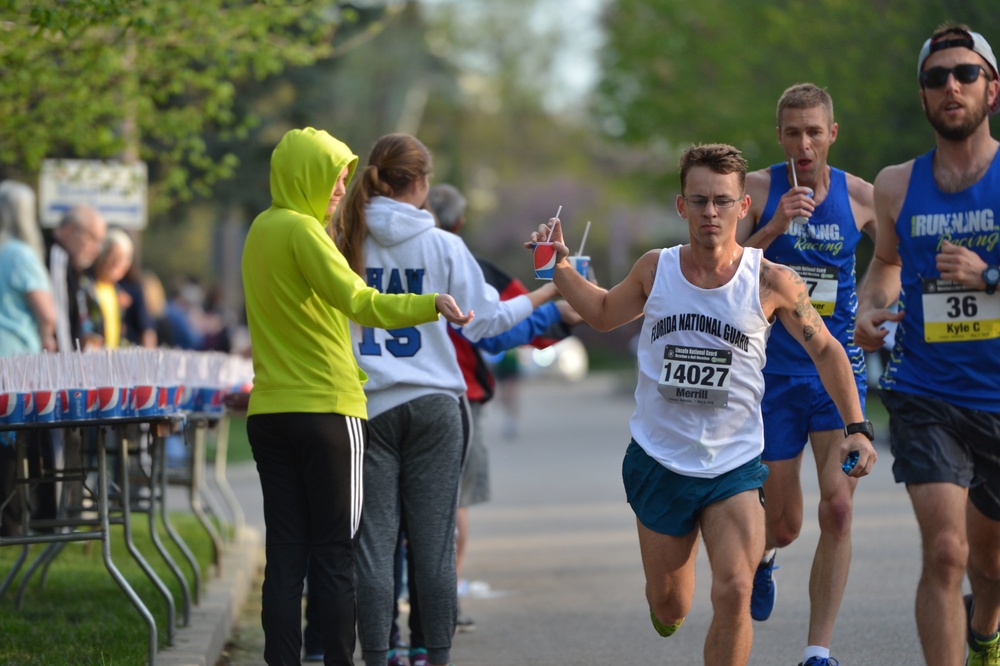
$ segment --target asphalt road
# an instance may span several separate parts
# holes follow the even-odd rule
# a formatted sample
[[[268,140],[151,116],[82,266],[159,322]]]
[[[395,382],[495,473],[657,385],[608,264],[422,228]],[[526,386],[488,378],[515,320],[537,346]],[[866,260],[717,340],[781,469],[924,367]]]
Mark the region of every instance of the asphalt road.
[[[476,631],[455,636],[451,661],[460,666],[494,666],[523,663],[545,666],[569,664],[700,664],[711,611],[708,595],[710,574],[703,547],[699,551],[694,606],[683,627],[670,639],[659,638],[649,623],[633,515],[624,498],[619,468],[628,436],[627,422],[633,407],[630,379],[594,374],[580,383],[566,384],[544,379],[522,382],[522,411],[517,439],[502,438],[503,413],[498,404],[488,405],[482,425],[491,456],[493,501],[470,509],[471,538],[463,575],[472,582],[472,593],[461,600],[462,610],[476,620]],[[914,591],[919,573],[919,536],[905,490],[892,481],[886,433],[878,432],[880,461],[871,475],[861,481],[856,497],[853,566],[831,649],[844,666],[923,663],[913,618]],[[805,644],[808,615],[807,580],[818,533],[815,512],[818,496],[811,458],[803,462],[806,520],[799,540],[778,553],[778,602],[769,622],[756,623],[751,665],[798,664]],[[251,465],[232,468],[230,478],[251,524],[264,528],[256,475]],[[228,663],[260,663],[259,610],[251,606],[236,631],[245,660]]]

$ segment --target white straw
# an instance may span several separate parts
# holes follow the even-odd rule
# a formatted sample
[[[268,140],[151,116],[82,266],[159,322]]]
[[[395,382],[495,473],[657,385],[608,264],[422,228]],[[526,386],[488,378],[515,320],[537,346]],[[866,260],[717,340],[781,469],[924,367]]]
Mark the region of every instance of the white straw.
[[[551,237],[552,232],[554,228],[554,224],[553,226],[549,228],[549,230],[548,234],[546,238],[546,242],[548,242]],[[557,210],[556,214],[554,215],[555,219],[559,219],[559,216],[561,212],[562,206],[560,205]]]
[[[790,168],[792,176],[793,184],[794,187],[798,188],[796,169],[795,170],[794,160],[790,160],[789,165],[790,163]]]
[[[583,252],[588,233],[591,226],[591,221],[588,220],[581,242],[580,248],[577,256],[583,256]]]

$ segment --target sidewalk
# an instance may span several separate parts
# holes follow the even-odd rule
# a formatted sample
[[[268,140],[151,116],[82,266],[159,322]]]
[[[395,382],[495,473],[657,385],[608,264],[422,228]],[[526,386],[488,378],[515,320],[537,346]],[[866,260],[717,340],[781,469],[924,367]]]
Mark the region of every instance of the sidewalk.
[[[248,524],[234,541],[226,543],[221,566],[221,577],[209,572],[202,581],[203,586],[200,604],[193,606],[189,625],[177,627],[174,644],[160,650],[157,655],[156,666],[214,666],[218,661],[258,577],[259,570],[264,566],[263,538],[261,530]]]

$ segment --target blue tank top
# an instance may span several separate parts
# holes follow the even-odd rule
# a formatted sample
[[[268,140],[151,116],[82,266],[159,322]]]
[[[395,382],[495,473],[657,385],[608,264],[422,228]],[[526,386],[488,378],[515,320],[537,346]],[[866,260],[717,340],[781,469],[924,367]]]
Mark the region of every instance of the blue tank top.
[[[773,241],[763,254],[768,260],[788,266],[796,270],[809,287],[812,304],[822,316],[831,334],[843,344],[856,376],[863,376],[865,372],[864,353],[853,341],[857,302],[855,267],[855,250],[863,235],[858,228],[851,208],[845,171],[831,167],[830,188],[825,198],[814,210],[813,215],[805,225],[792,222],[787,230]],[[776,320],[768,342],[765,373],[800,376],[819,376],[815,366],[807,352],[780,322]],[[780,199],[790,188],[786,163],[772,165],[769,194],[758,227],[767,224],[773,217]]]
[[[1000,413],[1000,292],[990,295],[941,279],[934,260],[944,240],[969,248],[990,264],[1000,264],[1000,236],[994,213],[1000,205],[1000,151],[979,183],[959,192],[946,194],[939,189],[933,176],[933,150],[914,160],[906,196],[895,224],[899,254],[902,261],[900,307],[905,314],[898,327],[891,355],[881,382],[881,388],[934,397],[965,408]]]

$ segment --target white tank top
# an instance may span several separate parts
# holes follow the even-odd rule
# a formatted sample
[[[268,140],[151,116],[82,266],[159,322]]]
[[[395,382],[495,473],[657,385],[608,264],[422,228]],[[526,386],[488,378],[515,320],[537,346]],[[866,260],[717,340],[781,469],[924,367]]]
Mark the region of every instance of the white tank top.
[[[725,285],[708,290],[693,285],[683,276],[680,266],[680,245],[660,252],[653,288],[644,307],[644,319],[638,342],[638,381],[635,394],[636,408],[630,422],[631,437],[653,458],[673,472],[693,477],[712,478],[737,467],[760,455],[763,449],[763,430],[760,403],[764,390],[765,347],[770,328],[760,303],[759,279],[762,250],[745,247],[735,276]]]

